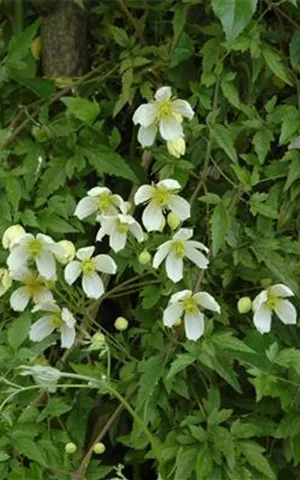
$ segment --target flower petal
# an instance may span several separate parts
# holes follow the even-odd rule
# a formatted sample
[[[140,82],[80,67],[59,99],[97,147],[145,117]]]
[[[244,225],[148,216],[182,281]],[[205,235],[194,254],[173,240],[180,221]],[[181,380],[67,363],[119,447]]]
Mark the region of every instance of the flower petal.
[[[274,309],[277,315],[281,321],[285,324],[296,324],[297,322],[297,312],[293,304],[287,300],[280,300],[278,306]]]
[[[146,127],[141,126],[138,131],[137,139],[142,146],[143,148],[152,146],[155,140],[155,139],[157,132],[157,126],[154,124],[152,124]]]
[[[82,282],[82,287],[84,291],[89,298],[97,299],[101,297],[101,296],[104,292],[104,286],[102,281],[100,277],[95,273],[96,274],[88,275],[83,275]]]
[[[142,219],[142,221],[147,231],[159,231],[159,230],[164,218],[161,208],[154,203],[155,202],[150,202],[143,212]]]
[[[267,292],[264,290],[263,290],[255,297],[252,303],[253,310],[256,311],[266,302],[267,298]]]
[[[174,326],[179,319],[181,318],[183,311],[183,306],[179,303],[175,303],[170,305],[165,309],[165,310],[163,314],[163,321],[164,325],[170,328]]]
[[[50,252],[46,250],[45,250],[36,258],[36,262],[37,268],[39,272],[44,278],[49,279],[53,279],[56,275],[56,264],[55,260]]]
[[[203,335],[204,331],[204,317],[202,313],[198,310],[198,311],[192,314],[190,313],[186,313],[184,318],[184,322],[185,332],[186,336],[189,340],[196,341]]]
[[[168,206],[171,211],[181,220],[185,220],[190,217],[190,212],[191,208],[189,202],[181,197],[177,195],[172,194],[168,203]]]
[[[272,286],[271,286],[269,290],[270,294],[275,296],[278,297],[284,298],[285,297],[294,296],[294,294],[291,289],[286,286],[283,284],[277,284]]]
[[[110,235],[109,243],[110,247],[116,252],[123,250],[126,244],[127,239],[127,235],[126,233],[122,233],[116,230]]]
[[[135,221],[132,225],[129,226],[129,230],[133,235],[139,243],[143,241],[144,237],[144,233],[141,227],[138,222]]]
[[[169,254],[172,243],[170,240],[159,246],[158,249],[153,258],[153,267],[157,269],[166,257]]]
[[[32,312],[36,312],[41,310],[51,312],[59,312],[62,310],[53,302],[49,303],[44,303],[38,304],[33,307]]]
[[[53,317],[51,316],[45,316],[41,318],[31,326],[30,330],[29,335],[30,340],[37,342],[41,341],[48,336],[54,331],[53,322]]]
[[[265,304],[263,304],[255,311],[253,319],[254,323],[254,324],[257,330],[261,333],[266,333],[270,332],[271,326],[271,320],[272,312],[270,308]]]
[[[115,262],[109,255],[101,254],[96,256],[95,255],[94,260],[95,264],[98,271],[108,274],[115,274],[117,270],[117,266]]]
[[[189,240],[193,235],[193,229],[183,228],[181,228],[173,237],[174,240]]]
[[[196,300],[197,304],[203,308],[219,313],[220,313],[220,307],[219,305],[214,298],[214,297],[206,292],[198,292],[192,297]]]
[[[60,328],[61,338],[61,347],[64,348],[70,348],[73,344],[75,340],[76,336],[76,331],[74,327],[71,327],[71,328],[66,325],[64,325]]]
[[[81,263],[78,261],[72,261],[65,267],[64,274],[65,281],[70,285],[72,285],[77,279],[81,273],[82,269]]]
[[[172,95],[171,87],[167,86],[165,86],[160,88],[156,91],[156,92],[154,96],[155,100],[161,101],[164,100],[170,100]]]
[[[33,299],[34,303],[40,303],[38,304],[45,303],[49,303],[54,302],[54,299],[52,294],[50,290],[49,290],[45,287],[40,287],[37,292],[33,295]]]
[[[192,296],[192,291],[190,290],[183,290],[181,291],[176,293],[172,295],[169,302],[172,303],[181,301]]]
[[[92,188],[87,192],[88,196],[97,197],[102,194],[105,193],[111,194],[112,193],[110,189],[106,187],[103,187],[97,186]]]
[[[206,252],[207,253],[209,253],[209,249],[202,243],[197,241],[191,240],[189,240],[189,246],[194,247],[192,248],[200,249]]]
[[[78,250],[76,254],[76,257],[80,260],[85,260],[91,258],[95,250],[95,247],[93,246],[88,246],[90,247],[85,247]]]
[[[133,118],[133,122],[135,125],[139,124],[144,127],[147,127],[153,123],[154,123],[156,116],[156,107],[154,103],[147,103],[149,104],[144,104],[140,105],[134,113]]]
[[[179,282],[183,277],[183,261],[182,259],[177,257],[174,252],[171,251],[167,257],[166,262],[166,270],[168,278],[169,278],[175,283]]]
[[[74,326],[76,323],[76,321],[73,315],[66,307],[62,308],[62,314],[61,312],[62,319],[68,327],[74,327]]]
[[[28,304],[30,299],[30,295],[27,287],[21,287],[16,290],[13,293],[10,298],[10,305],[13,310],[19,312],[24,311]]]
[[[143,203],[151,199],[153,196],[155,192],[155,188],[149,185],[142,185],[142,186],[138,188],[137,192],[135,193],[134,198],[135,205],[140,205],[138,204]]]
[[[21,244],[22,245],[14,246],[12,249],[9,255],[7,260],[7,264],[9,268],[13,273],[14,270],[18,270],[26,265],[28,257],[28,253],[27,249],[25,245]]]
[[[184,100],[178,99],[177,99],[172,102],[172,110],[178,113],[184,117],[186,117],[190,120],[193,118],[194,114],[194,112],[192,108],[188,102]]]
[[[209,261],[204,255],[204,254],[195,249],[191,247],[190,248],[189,242],[186,242],[185,249],[185,253],[187,258],[191,261],[197,266],[201,269],[205,269],[208,267]]]
[[[169,190],[179,190],[182,188],[180,183],[177,181],[173,179],[166,179],[159,181],[157,184],[157,186],[162,186]]]
[[[181,124],[174,116],[168,116],[170,117],[162,118],[159,123],[159,127],[160,133],[163,139],[167,140],[171,140],[178,137],[183,136],[183,132]]]

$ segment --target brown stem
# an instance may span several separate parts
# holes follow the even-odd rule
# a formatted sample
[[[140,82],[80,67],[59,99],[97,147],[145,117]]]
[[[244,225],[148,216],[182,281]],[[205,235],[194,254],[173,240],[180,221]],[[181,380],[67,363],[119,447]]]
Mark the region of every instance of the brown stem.
[[[120,9],[124,15],[128,20],[135,30],[138,38],[143,45],[146,45],[146,41],[142,31],[136,20],[128,9],[123,0],[117,0],[117,3]]]

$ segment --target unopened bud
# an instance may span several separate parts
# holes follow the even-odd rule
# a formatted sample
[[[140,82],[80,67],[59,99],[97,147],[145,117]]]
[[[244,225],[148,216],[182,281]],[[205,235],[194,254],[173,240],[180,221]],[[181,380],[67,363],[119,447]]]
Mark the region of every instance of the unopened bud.
[[[161,232],[163,231],[166,225],[166,221],[164,217],[163,218],[160,225],[159,230]]]
[[[122,331],[126,330],[128,327],[128,321],[123,317],[118,317],[115,322],[114,325],[117,330]]]
[[[0,297],[5,294],[7,290],[11,287],[12,283],[12,279],[7,269],[1,268],[0,271]]]
[[[186,147],[185,140],[181,137],[179,137],[172,140],[167,141],[167,146],[168,150],[171,155],[177,157],[175,158],[180,158],[181,156],[185,154]]]
[[[74,454],[76,452],[77,448],[76,444],[72,442],[70,442],[65,445],[65,452],[68,454]]]
[[[104,453],[106,449],[105,445],[103,443],[99,442],[98,442],[94,445],[93,450],[93,452],[98,455],[100,455]]]
[[[125,202],[126,213],[128,214],[132,209],[132,203],[129,201],[125,201],[124,204]]]
[[[106,341],[104,334],[103,334],[100,332],[96,332],[92,337],[92,346],[95,348],[101,348],[105,345]]]
[[[64,250],[64,254],[56,254],[55,256],[57,260],[60,264],[65,265],[73,260],[75,256],[76,250],[74,245],[72,241],[67,240],[63,240],[56,243],[61,246]]]
[[[4,249],[11,249],[14,243],[27,232],[25,230],[21,225],[17,224],[6,229],[3,235],[2,240],[2,244]]]
[[[142,265],[146,265],[150,263],[152,258],[151,254],[146,250],[142,251],[138,257],[139,263]]]
[[[172,212],[170,212],[167,217],[167,222],[169,226],[172,230],[175,230],[180,224],[180,220],[178,216]]]
[[[240,298],[237,304],[237,308],[239,313],[242,314],[248,313],[251,309],[252,307],[252,302],[250,298],[251,297],[244,297]]]

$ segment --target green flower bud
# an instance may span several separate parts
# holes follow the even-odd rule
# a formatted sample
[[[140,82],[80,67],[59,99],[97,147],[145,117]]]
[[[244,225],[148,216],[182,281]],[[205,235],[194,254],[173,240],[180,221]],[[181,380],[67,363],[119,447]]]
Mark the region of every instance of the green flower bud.
[[[76,444],[72,442],[70,442],[65,445],[65,452],[68,454],[74,454],[76,452],[77,448]]]
[[[160,225],[159,230],[161,232],[163,231],[166,225],[166,221],[164,217],[163,218]]]
[[[242,314],[248,313],[251,309],[252,307],[252,302],[250,298],[251,297],[244,297],[240,298],[237,304],[237,308],[239,313]]]
[[[170,212],[167,217],[167,222],[169,226],[172,230],[175,230],[180,224],[180,219],[172,212]]]
[[[126,330],[128,327],[128,321],[123,317],[118,317],[115,322],[114,325],[117,330],[122,331]]]
[[[125,203],[124,201],[126,209],[126,213],[129,214],[129,213],[132,209],[132,203],[130,201],[126,201]]]
[[[65,265],[70,262],[75,258],[76,250],[74,245],[72,241],[67,240],[63,240],[58,242],[58,246],[59,245],[64,249],[64,253],[63,255],[55,254],[55,256],[57,260],[60,264]]]
[[[100,332],[96,332],[92,337],[92,346],[95,348],[101,348],[105,345],[106,341],[105,336]]]
[[[11,249],[15,241],[16,241],[26,233],[25,229],[20,225],[16,224],[17,225],[13,225],[6,229],[3,235],[2,240],[2,244],[4,249]]]
[[[104,453],[106,449],[105,445],[103,443],[99,442],[95,444],[93,448],[93,452],[98,455],[100,455]]]
[[[146,265],[150,263],[152,258],[151,254],[146,250],[142,251],[138,257],[139,263],[143,265]]]

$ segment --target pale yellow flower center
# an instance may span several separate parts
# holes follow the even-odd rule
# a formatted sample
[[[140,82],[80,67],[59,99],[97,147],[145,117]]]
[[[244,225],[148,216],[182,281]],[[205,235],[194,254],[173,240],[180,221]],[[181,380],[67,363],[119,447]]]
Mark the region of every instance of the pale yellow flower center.
[[[171,193],[168,191],[166,187],[162,186],[156,186],[155,189],[155,191],[153,195],[152,200],[157,206],[161,207],[165,207],[168,203],[169,202]]]
[[[277,308],[280,302],[280,298],[277,297],[268,293],[267,301],[266,302],[267,306],[271,309],[273,309]]]
[[[84,275],[91,275],[95,273],[96,271],[96,266],[93,260],[94,259],[86,259],[82,261],[82,270]]]
[[[27,291],[30,297],[32,297],[37,294],[44,288],[44,284],[43,281],[40,276],[37,275],[33,273],[29,275],[28,275],[24,281],[24,283],[27,289]]]
[[[127,234],[129,228],[128,224],[124,223],[123,223],[119,220],[118,219],[117,227],[116,227],[118,232],[122,234]]]
[[[64,321],[62,320],[61,313],[59,312],[54,312],[52,315],[52,321],[51,319],[52,327],[56,329],[60,329],[64,324]]]
[[[111,206],[115,206],[116,202],[115,199],[113,199],[111,194],[107,192],[103,192],[97,199],[97,207],[100,212],[103,213],[107,212],[108,210]]]
[[[41,253],[43,249],[43,244],[40,240],[36,239],[32,239],[28,244],[28,251],[30,259],[36,259]]]
[[[174,241],[171,248],[172,252],[174,252],[175,256],[180,259],[184,258],[185,254],[185,246],[183,241],[179,240],[175,241]]]
[[[193,314],[197,312],[197,309],[198,311],[196,300],[191,297],[183,300],[183,305],[185,312],[189,314]]]
[[[157,120],[160,121],[160,120],[165,119],[173,115],[172,106],[172,101],[170,100],[163,100],[159,102],[158,103],[157,116]]]

